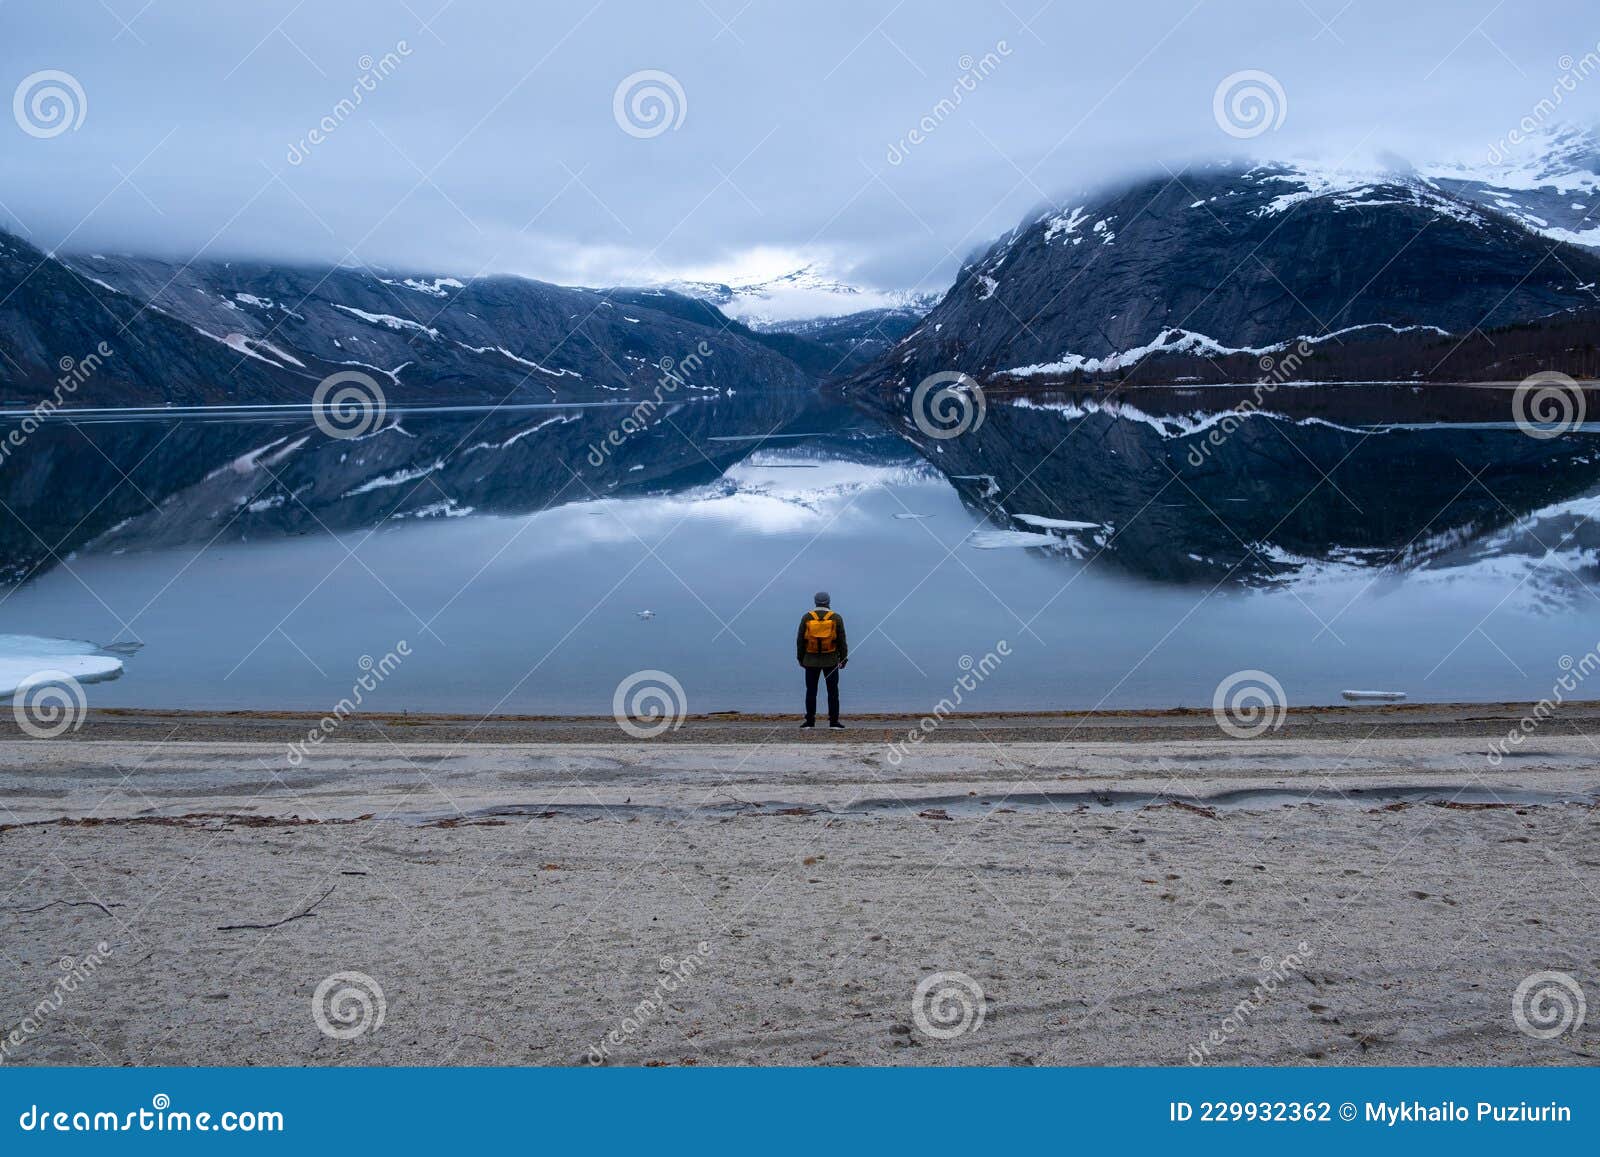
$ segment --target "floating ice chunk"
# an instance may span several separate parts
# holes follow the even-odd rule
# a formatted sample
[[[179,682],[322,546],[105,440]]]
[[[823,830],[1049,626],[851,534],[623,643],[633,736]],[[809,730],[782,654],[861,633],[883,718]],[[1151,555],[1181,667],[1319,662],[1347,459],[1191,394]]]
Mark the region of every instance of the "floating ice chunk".
[[[1044,529],[1080,530],[1097,529],[1101,524],[1092,522],[1057,519],[1030,514],[1017,514],[1013,516],[1016,520],[1028,525]]]
[[[968,543],[976,549],[998,549],[1036,547],[1060,547],[1063,541],[1050,534],[1008,530],[978,530],[969,535]]]
[[[122,673],[123,663],[121,659],[86,641],[24,635],[0,635],[0,697],[10,697],[21,687],[46,672],[58,672],[83,683],[114,679]]]

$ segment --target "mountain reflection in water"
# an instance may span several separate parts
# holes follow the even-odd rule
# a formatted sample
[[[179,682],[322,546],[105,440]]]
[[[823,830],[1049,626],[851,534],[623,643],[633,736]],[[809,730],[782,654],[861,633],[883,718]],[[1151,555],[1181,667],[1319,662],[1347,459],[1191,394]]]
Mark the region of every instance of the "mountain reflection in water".
[[[647,427],[615,438],[627,406],[399,413],[365,439],[333,440],[296,413],[221,420],[151,417],[46,423],[0,470],[0,561],[12,585],[0,606],[0,631],[147,642],[122,681],[96,689],[95,702],[183,706],[322,706],[344,694],[355,659],[407,639],[420,657],[383,686],[381,708],[607,712],[618,679],[647,666],[674,672],[689,690],[691,710],[793,708],[785,639],[814,588],[831,587],[850,620],[853,662],[846,706],[922,710],[947,692],[960,663],[1008,638],[1013,651],[974,709],[1206,704],[1218,678],[1241,668],[1273,669],[1297,702],[1330,702],[1344,685],[1399,685],[1421,700],[1545,695],[1560,655],[1588,649],[1600,632],[1595,595],[1600,446],[1591,430],[1534,439],[1504,419],[1504,396],[1478,390],[1456,401],[1399,387],[1282,388],[1266,412],[1217,424],[1215,413],[1240,400],[1224,389],[1145,391],[1138,396],[989,397],[984,422],[956,438],[931,439],[895,406],[739,395],[664,408]]]

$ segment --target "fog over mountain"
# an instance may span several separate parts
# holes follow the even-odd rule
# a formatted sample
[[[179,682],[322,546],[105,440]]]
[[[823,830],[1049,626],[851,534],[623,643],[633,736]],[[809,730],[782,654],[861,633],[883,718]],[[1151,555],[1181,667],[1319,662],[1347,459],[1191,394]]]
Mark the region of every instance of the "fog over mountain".
[[[590,6],[464,5],[135,3],[65,6],[44,0],[9,0],[0,11],[0,78],[20,102],[37,73],[67,73],[82,92],[72,128],[49,136],[0,125],[0,225],[46,250],[333,263],[456,274],[518,273],[562,284],[608,285],[687,281],[737,286],[765,283],[802,269],[874,291],[948,289],[963,261],[1037,208],[1077,190],[1241,152],[1281,159],[1429,165],[1517,158],[1519,125],[1600,120],[1600,86],[1584,66],[1597,52],[1591,5],[1555,0],[1529,11],[1497,3],[1177,2],[1152,5],[1137,20],[1113,6],[900,5],[884,0],[832,0],[800,9],[720,0],[670,7],[612,0]],[[1258,72],[1271,76],[1269,125],[1229,131],[1217,117],[1219,86],[1231,75]],[[644,93],[650,88],[668,107],[658,122]]]

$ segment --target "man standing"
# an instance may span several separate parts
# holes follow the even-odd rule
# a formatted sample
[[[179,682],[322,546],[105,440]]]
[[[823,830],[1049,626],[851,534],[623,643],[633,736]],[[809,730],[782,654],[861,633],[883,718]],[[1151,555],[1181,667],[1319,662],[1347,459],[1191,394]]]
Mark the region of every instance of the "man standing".
[[[806,613],[801,621],[797,636],[797,659],[805,670],[806,682],[805,717],[802,728],[811,728],[815,726],[819,678],[826,680],[830,729],[844,729],[840,721],[839,672],[846,666],[848,649],[843,618],[830,608],[830,596],[826,591],[814,594],[814,609]]]

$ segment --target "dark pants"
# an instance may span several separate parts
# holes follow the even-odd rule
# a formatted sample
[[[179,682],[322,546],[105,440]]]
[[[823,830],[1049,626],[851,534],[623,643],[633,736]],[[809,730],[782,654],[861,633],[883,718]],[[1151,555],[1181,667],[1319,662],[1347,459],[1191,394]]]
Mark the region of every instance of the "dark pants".
[[[819,678],[825,677],[827,691],[829,720],[833,723],[838,722],[840,717],[839,684],[839,666],[823,668],[806,666],[805,670],[806,684],[805,717],[807,722],[814,722],[816,717]]]

